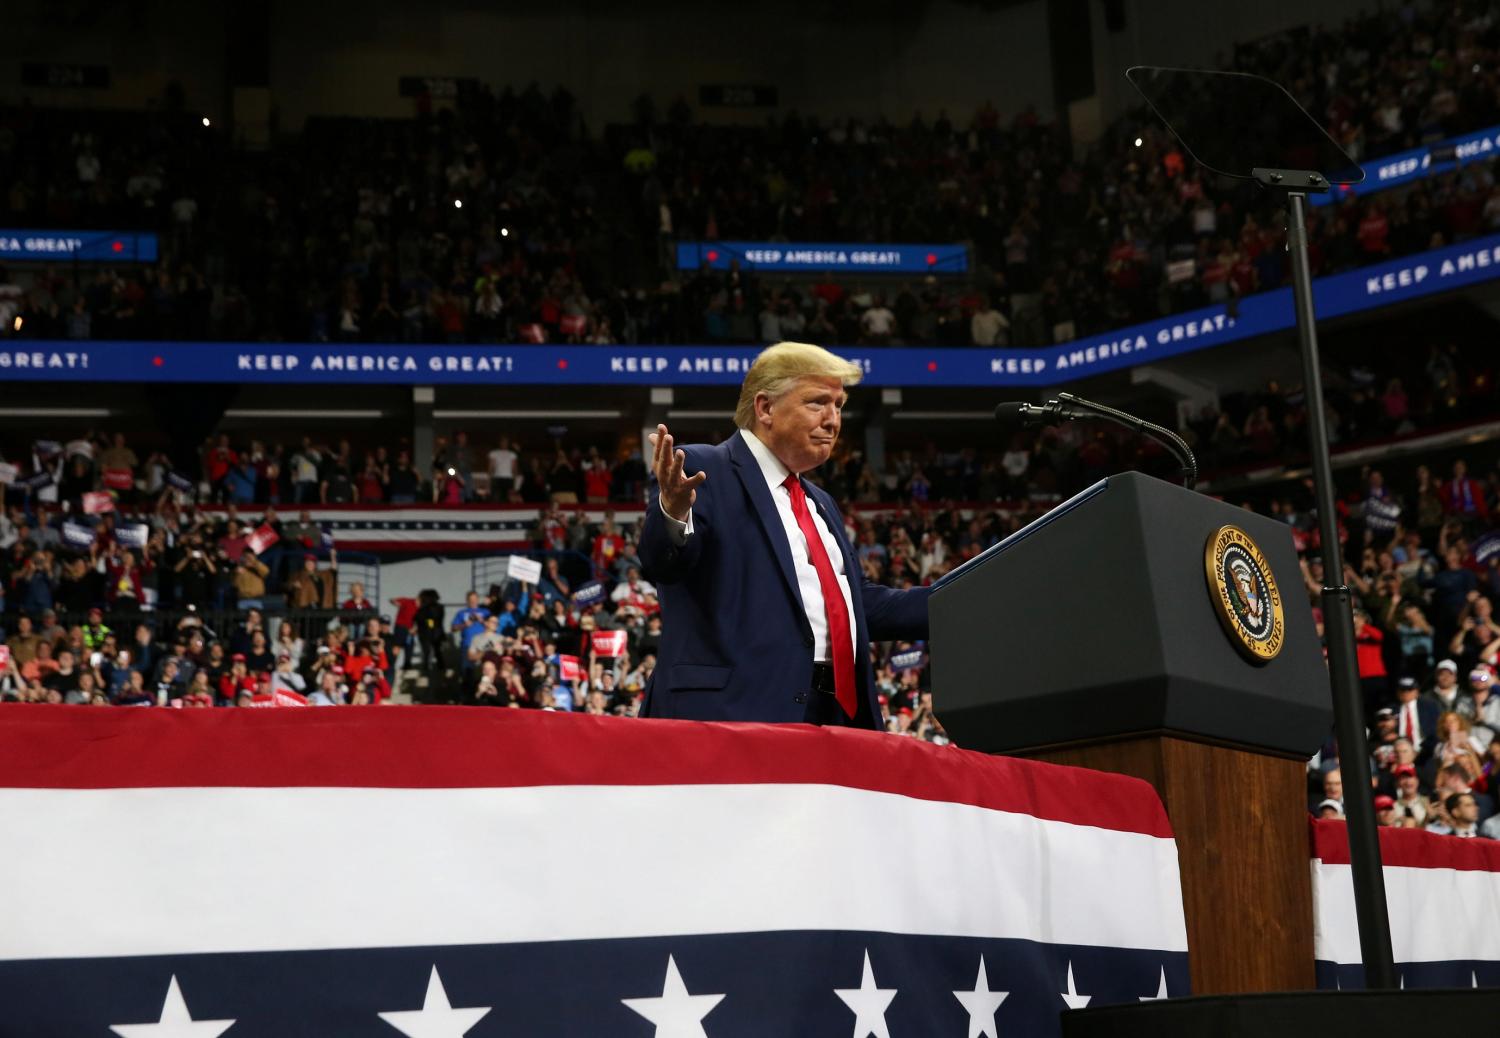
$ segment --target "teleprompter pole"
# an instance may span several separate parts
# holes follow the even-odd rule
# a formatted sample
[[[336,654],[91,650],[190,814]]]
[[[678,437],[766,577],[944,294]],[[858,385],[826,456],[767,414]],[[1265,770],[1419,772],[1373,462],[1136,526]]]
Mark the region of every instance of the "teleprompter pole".
[[[1307,196],[1303,191],[1286,191],[1289,209],[1288,235],[1292,269],[1295,312],[1303,365],[1309,437],[1325,577],[1322,604],[1340,766],[1345,784],[1345,807],[1357,922],[1367,989],[1395,989],[1396,981],[1380,850],[1372,798],[1369,757],[1358,672],[1350,590],[1342,584],[1343,570],[1325,416],[1306,234]]]

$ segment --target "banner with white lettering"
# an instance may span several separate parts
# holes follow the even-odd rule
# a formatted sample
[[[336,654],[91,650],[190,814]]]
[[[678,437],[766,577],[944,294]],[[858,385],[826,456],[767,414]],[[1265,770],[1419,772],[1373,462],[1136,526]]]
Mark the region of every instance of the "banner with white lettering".
[[[1336,186],[1332,193],[1309,194],[1309,203],[1315,206],[1331,204],[1352,196],[1364,196],[1404,185],[1451,171],[1464,163],[1490,159],[1500,152],[1500,125],[1390,155],[1364,163],[1365,178],[1360,183]]]
[[[582,606],[590,605],[604,597],[605,590],[601,582],[591,581],[582,585],[574,591],[572,598],[575,605]]]
[[[158,256],[158,236],[149,232],[98,230],[78,231],[58,231],[0,228],[0,259],[12,261],[53,262],[57,260],[118,263],[127,262],[155,262]]]
[[[91,342],[66,344],[0,344],[0,381],[67,381],[86,376],[95,382],[182,382],[274,384],[725,385],[740,385],[759,347],[538,345],[438,346],[156,342]],[[835,351],[859,366],[869,386],[947,387],[1051,386],[1290,329],[1295,324],[1290,287],[1244,297],[1234,306],[1220,304],[1052,346],[996,349],[920,348],[840,348]],[[1318,316],[1326,320],[1500,279],[1500,234],[1318,279],[1313,286]]]
[[[540,561],[517,555],[511,555],[508,560],[507,574],[509,578],[532,584],[538,583],[541,577],[542,567]]]
[[[64,543],[70,547],[81,549],[87,549],[95,543],[96,533],[91,527],[70,521],[65,521],[62,527],[62,535]]]
[[[889,273],[962,274],[969,270],[968,249],[962,244],[834,243],[801,243],[735,241],[681,242],[675,247],[678,270],[727,270],[734,266],[744,270],[765,272],[870,274]]]
[[[124,547],[136,549],[145,549],[149,535],[149,526],[145,523],[125,523],[117,526],[115,532],[118,543]]]
[[[920,670],[925,664],[925,653],[920,649],[915,649],[894,654],[890,658],[890,664],[893,670],[899,671]]]
[[[14,483],[19,475],[19,469],[16,465],[2,462],[0,462],[0,485],[8,485]]]
[[[257,555],[262,554],[280,539],[278,535],[272,527],[263,523],[247,538],[246,544],[249,549]]]
[[[609,631],[594,631],[591,635],[591,646],[594,653],[599,656],[610,657],[618,657],[625,653],[628,633],[623,630],[611,630]]]
[[[112,512],[114,508],[114,502],[112,496],[107,492],[100,491],[82,494],[82,504],[84,513],[92,515]]]

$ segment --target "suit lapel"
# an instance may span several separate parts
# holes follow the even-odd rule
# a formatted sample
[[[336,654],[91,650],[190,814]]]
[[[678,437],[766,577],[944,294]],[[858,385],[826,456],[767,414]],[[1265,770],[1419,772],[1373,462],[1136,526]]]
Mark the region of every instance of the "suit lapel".
[[[729,444],[729,452],[735,471],[752,503],[755,513],[772,548],[788,592],[797,606],[801,624],[804,629],[808,628],[786,532],[759,464],[740,435],[736,432]]]

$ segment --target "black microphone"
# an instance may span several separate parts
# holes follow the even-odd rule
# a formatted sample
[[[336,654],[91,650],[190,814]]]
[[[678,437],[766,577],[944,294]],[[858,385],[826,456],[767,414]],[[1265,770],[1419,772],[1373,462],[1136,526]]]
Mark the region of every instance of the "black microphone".
[[[993,417],[1001,424],[1008,426],[1027,426],[1073,420],[1084,416],[1081,413],[1065,407],[1057,400],[1051,400],[1041,406],[1019,401],[1004,402],[996,406]]]

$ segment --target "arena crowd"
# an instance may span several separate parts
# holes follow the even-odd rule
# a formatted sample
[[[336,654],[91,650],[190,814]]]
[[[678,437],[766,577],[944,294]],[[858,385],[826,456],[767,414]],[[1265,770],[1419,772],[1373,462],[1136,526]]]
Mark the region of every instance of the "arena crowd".
[[[588,128],[565,87],[546,94],[536,87],[464,92],[452,107],[402,120],[315,119],[255,157],[232,150],[173,94],[153,114],[0,108],[0,222],[14,226],[151,226],[162,236],[162,261],[150,267],[50,268],[22,280],[0,270],[0,336],[386,342],[761,343],[789,339],[835,344],[1047,345],[1286,283],[1282,217],[1256,190],[1202,175],[1151,118],[1137,112],[1111,126],[1088,152],[1076,157],[1063,131],[1028,109],[1005,117],[988,103],[963,117],[915,114],[907,120],[815,120],[790,112],[758,128],[702,123],[680,99],[661,113],[642,97],[632,123]],[[1277,35],[1237,49],[1228,64],[1284,82],[1339,142],[1361,161],[1500,122],[1495,3],[1401,5],[1335,25]],[[1314,211],[1310,228],[1314,273],[1333,273],[1500,229],[1500,198],[1491,161],[1475,161],[1454,172]],[[829,276],[795,281],[741,271],[678,271],[670,247],[676,239],[971,243],[973,276],[871,282]]]

